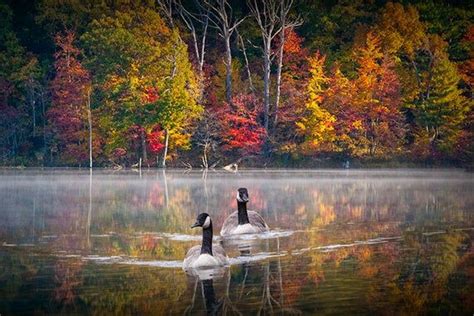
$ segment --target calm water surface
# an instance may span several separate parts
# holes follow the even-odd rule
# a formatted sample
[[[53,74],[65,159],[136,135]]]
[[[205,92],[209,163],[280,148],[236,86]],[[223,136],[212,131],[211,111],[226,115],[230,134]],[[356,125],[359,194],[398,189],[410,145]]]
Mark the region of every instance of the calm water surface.
[[[123,314],[242,314],[433,314],[472,315],[474,311],[474,174],[457,170],[297,171],[246,171],[237,173],[211,172],[207,173],[175,171],[119,172],[50,170],[44,171],[5,171],[0,171],[0,315],[33,314],[91,314],[100,315]],[[213,219],[215,242],[222,242],[231,260],[231,265],[223,269],[188,275],[180,268],[187,249],[200,242],[200,231],[189,228],[199,212],[208,212]],[[250,194],[249,209],[260,211],[272,230],[266,234],[231,240],[221,240],[218,233],[224,220],[236,207],[235,195],[237,187],[247,187]]]

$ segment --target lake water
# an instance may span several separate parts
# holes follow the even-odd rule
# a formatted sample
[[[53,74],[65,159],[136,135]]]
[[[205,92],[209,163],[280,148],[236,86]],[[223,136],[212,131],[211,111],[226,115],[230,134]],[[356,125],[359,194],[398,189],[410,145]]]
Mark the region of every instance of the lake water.
[[[474,314],[474,174],[456,170],[393,170],[243,171],[238,173],[169,171],[153,170],[140,173],[132,171],[93,171],[50,170],[44,171],[24,171],[2,170],[0,174],[0,315],[33,314],[157,315],[182,314],[352,314]],[[232,265],[222,269],[188,275],[180,268],[187,249],[200,243],[200,230],[190,228],[199,212],[208,212],[213,219],[215,242],[223,243]],[[236,207],[236,190],[247,186],[250,196],[249,209],[258,210],[271,228],[270,233],[231,240],[220,240],[219,233],[223,221]]]

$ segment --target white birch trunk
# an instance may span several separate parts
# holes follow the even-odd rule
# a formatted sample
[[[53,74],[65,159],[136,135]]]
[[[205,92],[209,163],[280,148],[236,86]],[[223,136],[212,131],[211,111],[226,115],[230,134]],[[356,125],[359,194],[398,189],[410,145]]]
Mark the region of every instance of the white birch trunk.
[[[169,132],[167,128],[165,131],[166,135],[165,136],[165,145],[163,154],[162,163],[162,168],[166,168],[166,160],[168,151],[169,137]]]

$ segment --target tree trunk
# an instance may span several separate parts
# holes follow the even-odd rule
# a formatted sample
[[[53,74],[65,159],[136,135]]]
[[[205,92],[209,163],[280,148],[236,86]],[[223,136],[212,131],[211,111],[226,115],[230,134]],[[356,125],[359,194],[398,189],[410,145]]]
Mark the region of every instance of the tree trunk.
[[[166,134],[165,139],[165,144],[163,156],[162,161],[162,167],[165,168],[166,168],[166,161],[168,149],[169,141],[169,132],[167,128],[165,131]]]
[[[35,100],[31,100],[32,112],[33,128],[33,136],[36,136],[36,113]]]
[[[207,154],[209,146],[210,145],[206,142],[205,146],[204,144],[203,157],[203,167],[207,170],[209,167]]]
[[[203,67],[205,59],[205,49],[206,45],[207,31],[209,23],[209,14],[206,15],[206,20],[205,20],[203,33],[201,43],[201,51],[199,63],[199,70],[202,77],[203,74]]]
[[[267,38],[264,44],[264,127],[267,132],[268,131],[269,125],[270,100],[270,81],[271,61],[270,57],[271,51],[271,38]]]
[[[242,47],[242,51],[244,56],[244,61],[245,59],[247,73],[249,82],[250,90],[253,92],[255,92],[255,87],[254,87],[251,75],[251,73],[249,65],[248,57],[247,57],[245,45],[242,37],[239,33],[238,36]]]
[[[89,166],[91,170],[93,166],[92,146],[92,123],[91,104],[91,90],[87,91],[87,108],[88,119],[89,137]]]
[[[42,166],[44,166],[44,160],[46,159],[47,151],[46,132],[46,125],[44,97],[44,92],[45,91],[41,90],[40,98],[41,102],[42,116],[43,138],[43,159]]]
[[[36,135],[36,120],[37,122],[36,115],[36,108],[35,85],[34,80],[30,77],[28,80],[28,97],[31,105],[32,115],[33,133],[32,133],[35,138]]]
[[[283,61],[284,48],[285,38],[285,30],[283,29],[280,34],[280,42],[279,57],[277,71],[277,79],[276,77],[277,82],[275,104],[274,115],[273,126],[276,126],[278,119],[278,112],[280,100],[281,92],[281,77]]]
[[[142,130],[141,134],[142,156],[144,164],[146,161],[147,163],[147,148],[145,131],[143,130]]]
[[[191,32],[193,40],[194,48],[195,52],[196,60],[198,63],[198,67],[199,75],[202,76],[202,68],[200,55],[200,51],[198,47],[198,43],[197,36],[196,32],[194,28],[192,28]]]
[[[230,34],[226,34],[225,37],[226,57],[225,55],[226,76],[226,100],[230,105],[232,102],[232,58],[230,42]]]

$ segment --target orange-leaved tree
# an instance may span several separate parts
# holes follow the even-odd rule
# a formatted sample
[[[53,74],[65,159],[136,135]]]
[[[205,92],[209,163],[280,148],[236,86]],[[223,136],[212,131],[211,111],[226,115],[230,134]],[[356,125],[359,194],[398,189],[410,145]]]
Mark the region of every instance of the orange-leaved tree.
[[[354,56],[359,66],[357,72],[357,77],[354,82],[355,86],[355,91],[352,106],[355,107],[359,115],[359,120],[363,127],[363,133],[358,135],[359,145],[356,151],[356,155],[382,156],[395,153],[399,150],[404,133],[404,118],[400,111],[401,104],[400,83],[395,68],[395,64],[388,55],[384,55],[382,52],[380,39],[373,33],[369,32],[363,45],[354,49]]]
[[[62,161],[68,163],[77,162],[81,163],[87,161],[88,157],[88,122],[87,117],[89,108],[88,106],[90,90],[90,77],[88,71],[84,68],[79,60],[80,50],[74,46],[75,34],[69,31],[63,34],[56,34],[55,41],[58,50],[55,54],[55,65],[56,74],[51,84],[52,98],[52,103],[48,113],[48,117],[51,124],[52,133],[56,136],[56,143],[59,154]]]
[[[281,85],[281,99],[278,108],[275,107],[273,126],[271,137],[271,142],[277,146],[280,153],[290,153],[294,155],[298,153],[298,146],[301,136],[299,130],[295,128],[296,122],[300,121],[305,109],[305,104],[307,100],[307,93],[306,89],[309,79],[312,74],[309,70],[309,52],[303,45],[303,38],[296,33],[293,28],[285,30],[284,56],[283,57]],[[280,47],[279,39],[277,39],[275,47]]]

